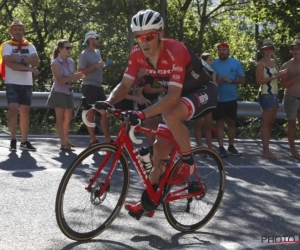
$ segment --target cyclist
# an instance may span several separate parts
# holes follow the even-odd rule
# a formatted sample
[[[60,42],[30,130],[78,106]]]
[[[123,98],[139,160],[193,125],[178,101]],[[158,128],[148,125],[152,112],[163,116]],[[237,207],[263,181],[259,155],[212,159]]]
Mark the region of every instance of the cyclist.
[[[218,99],[217,86],[212,80],[211,76],[198,57],[182,43],[176,40],[163,38],[164,21],[159,13],[149,9],[140,11],[132,18],[131,27],[138,44],[134,46],[130,54],[127,68],[120,83],[112,92],[106,101],[97,102],[95,107],[99,110],[105,110],[123,98],[128,92],[140,68],[145,68],[151,76],[158,80],[160,84],[168,88],[167,94],[159,101],[141,111],[128,111],[130,124],[135,125],[140,124],[141,120],[161,114],[165,124],[159,124],[158,129],[166,133],[172,134],[180,147],[182,160],[182,164],[173,175],[169,178],[168,183],[171,185],[177,185],[186,181],[193,172],[195,168],[190,145],[189,131],[183,122],[190,119],[204,115],[210,112],[216,107]],[[171,142],[163,138],[158,137],[154,143],[153,168],[150,178],[152,184],[158,184],[160,177],[164,170],[160,160],[167,159],[173,147]],[[134,214],[142,213],[143,209],[140,201],[133,204],[126,204],[124,208]],[[149,217],[154,216],[154,210],[145,214]]]

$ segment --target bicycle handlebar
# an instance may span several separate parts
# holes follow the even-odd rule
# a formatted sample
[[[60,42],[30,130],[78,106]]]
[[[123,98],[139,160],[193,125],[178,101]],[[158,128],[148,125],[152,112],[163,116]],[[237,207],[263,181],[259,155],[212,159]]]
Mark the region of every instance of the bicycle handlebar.
[[[143,140],[141,139],[136,138],[134,132],[136,126],[132,126],[129,122],[128,118],[126,117],[126,113],[125,113],[119,110],[111,108],[108,108],[106,112],[113,115],[113,116],[118,118],[120,119],[124,119],[125,123],[126,123],[126,127],[130,126],[129,132],[129,136],[132,142],[136,144],[142,144]],[[96,127],[96,124],[88,121],[86,116],[89,110],[94,109],[95,109],[95,105],[89,105],[92,107],[88,110],[83,110],[82,113],[82,119],[84,123],[87,127]]]

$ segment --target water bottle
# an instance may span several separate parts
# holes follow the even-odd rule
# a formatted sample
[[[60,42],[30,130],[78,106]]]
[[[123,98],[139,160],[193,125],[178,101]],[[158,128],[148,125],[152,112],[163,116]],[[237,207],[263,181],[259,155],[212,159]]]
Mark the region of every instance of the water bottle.
[[[150,158],[150,151],[148,147],[144,148],[146,147],[142,147],[139,149],[139,153],[141,161],[147,175],[149,176],[151,172],[153,167],[152,162]]]

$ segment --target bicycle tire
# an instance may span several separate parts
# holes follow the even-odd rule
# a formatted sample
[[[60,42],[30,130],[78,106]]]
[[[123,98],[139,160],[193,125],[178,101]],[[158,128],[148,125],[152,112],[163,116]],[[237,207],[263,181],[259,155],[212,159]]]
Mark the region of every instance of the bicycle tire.
[[[64,213],[64,207],[65,193],[71,178],[73,175],[76,182],[75,174],[76,168],[80,166],[83,161],[93,154],[102,151],[99,155],[99,157],[103,156],[103,151],[109,152],[115,154],[118,148],[114,145],[106,143],[99,143],[101,144],[96,144],[86,149],[78,155],[71,165],[66,171],[61,181],[57,192],[55,209],[56,215],[56,219],[59,227],[64,235],[73,240],[78,241],[85,241],[93,238],[97,236],[110,226],[119,213],[122,207],[128,192],[129,184],[129,169],[127,161],[124,153],[122,153],[117,163],[119,163],[122,171],[120,171],[116,174],[122,173],[124,179],[122,187],[116,187],[121,189],[120,195],[115,207],[111,213],[105,221],[93,230],[85,232],[77,232],[74,228],[70,227],[70,223],[66,219],[66,213]],[[95,189],[89,194],[90,198],[95,195],[92,193],[98,191]],[[93,208],[91,205],[91,209],[94,209],[93,213],[98,211],[99,213],[98,207]],[[70,210],[70,213],[76,214],[77,211]],[[106,211],[104,207],[101,211],[100,217],[102,215],[102,211]],[[110,185],[107,193],[109,193],[112,185]],[[117,165],[113,172],[116,172],[118,165]],[[80,169],[76,171],[80,174]],[[104,169],[103,169],[99,175],[101,175]],[[107,197],[105,195],[104,202]],[[80,191],[84,192],[81,188]],[[79,176],[77,179],[81,179]],[[84,176],[81,178],[84,179]],[[109,204],[109,201],[106,202]],[[89,192],[85,190],[87,193]]]
[[[178,221],[175,217],[175,212],[171,210],[171,205],[174,201],[163,203],[163,207],[165,216],[170,225],[175,229],[182,232],[192,232],[202,227],[211,220],[211,219],[215,214],[219,207],[221,203],[225,190],[226,174],[223,162],[219,155],[214,151],[210,149],[206,148],[199,147],[192,150],[193,155],[195,160],[195,155],[200,155],[202,154],[207,156],[206,160],[210,158],[215,161],[219,174],[220,178],[218,186],[218,193],[215,200],[213,205],[207,214],[202,218],[199,217],[199,221],[195,223],[187,225],[188,221],[185,217],[185,213],[191,213],[184,211],[182,212],[175,211],[182,214],[182,220]],[[171,175],[181,163],[181,159],[179,159],[174,165],[172,170]],[[166,184],[166,190],[172,189],[172,187],[177,187]],[[206,180],[200,176],[202,182],[205,184]],[[203,201],[207,193],[203,196]],[[211,191],[208,187],[207,192]],[[201,169],[200,165],[197,169]],[[202,200],[201,196],[199,200]]]

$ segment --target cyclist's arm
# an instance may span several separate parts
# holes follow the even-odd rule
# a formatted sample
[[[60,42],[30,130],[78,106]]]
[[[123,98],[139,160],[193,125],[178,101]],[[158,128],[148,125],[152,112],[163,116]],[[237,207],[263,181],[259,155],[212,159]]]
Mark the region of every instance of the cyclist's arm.
[[[127,95],[132,85],[133,81],[133,79],[129,78],[125,76],[124,76],[120,83],[115,87],[109,96],[107,100],[109,102],[113,104],[118,102],[125,98]]]

